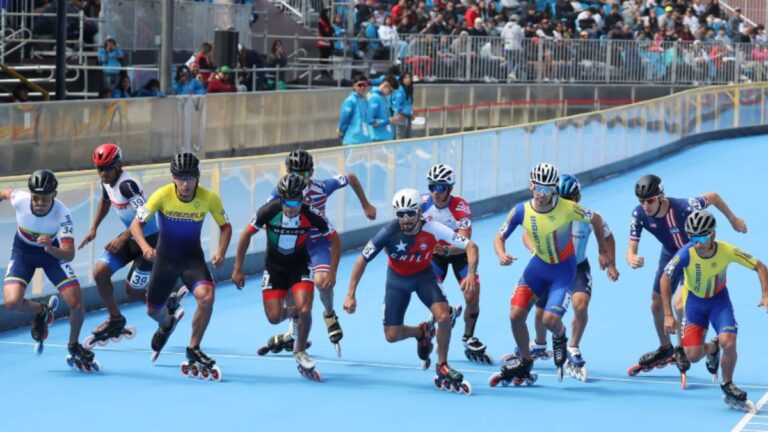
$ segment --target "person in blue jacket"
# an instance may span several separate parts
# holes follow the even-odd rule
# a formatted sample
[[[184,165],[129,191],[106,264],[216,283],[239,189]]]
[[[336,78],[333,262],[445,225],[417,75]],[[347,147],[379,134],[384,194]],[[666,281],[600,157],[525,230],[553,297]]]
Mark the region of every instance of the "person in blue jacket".
[[[411,137],[411,132],[413,113],[413,78],[411,72],[407,72],[401,77],[398,89],[394,93],[392,97],[392,107],[396,120],[395,125],[396,139],[407,139]]]
[[[387,75],[378,87],[372,89],[368,97],[368,107],[370,114],[369,123],[372,129],[372,137],[373,141],[387,141],[395,139],[395,134],[393,122],[395,118],[392,113],[390,98],[391,93],[398,88],[397,80],[392,75]]]
[[[369,123],[369,109],[366,97],[369,85],[367,79],[364,75],[360,74],[354,77],[353,82],[353,90],[349,96],[345,99],[340,108],[340,117],[337,129],[337,136],[342,139],[342,145],[351,145],[368,143],[372,141],[372,132]]]
[[[203,95],[207,93],[205,86],[201,82],[191,75],[189,68],[185,65],[182,65],[177,68],[175,80],[171,87],[171,93],[174,95]]]

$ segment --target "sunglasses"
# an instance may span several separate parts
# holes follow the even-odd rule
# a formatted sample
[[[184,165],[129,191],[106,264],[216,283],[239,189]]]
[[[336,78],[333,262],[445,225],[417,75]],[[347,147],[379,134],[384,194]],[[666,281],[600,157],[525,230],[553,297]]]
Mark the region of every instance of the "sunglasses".
[[[291,208],[295,208],[300,207],[303,202],[302,200],[294,199],[292,200],[281,200],[283,206]]]
[[[415,210],[399,210],[395,212],[395,213],[398,219],[409,218],[413,218],[417,215],[417,211]]]
[[[180,182],[186,182],[190,183],[198,179],[196,178],[198,177],[189,175],[185,175],[183,176],[173,176],[173,179]]]
[[[535,184],[534,183],[533,188],[534,192],[540,194],[550,195],[554,194],[556,190],[556,186],[551,186]]]
[[[353,85],[356,87],[364,88],[368,87],[368,83],[366,82],[359,82]]]
[[[690,241],[695,244],[699,243],[703,244],[708,242],[710,239],[710,235],[703,235],[699,236],[692,236],[690,237]]]
[[[650,197],[652,198],[645,199],[639,198],[640,205],[641,204],[646,204],[652,205],[656,203],[658,199],[658,197]]]
[[[449,186],[444,184],[430,184],[429,186],[428,184],[428,189],[432,192],[442,193],[448,190]]]
[[[298,175],[306,179],[307,177],[308,179],[311,175],[312,174],[310,170],[306,170],[308,171],[291,171],[291,173]]]

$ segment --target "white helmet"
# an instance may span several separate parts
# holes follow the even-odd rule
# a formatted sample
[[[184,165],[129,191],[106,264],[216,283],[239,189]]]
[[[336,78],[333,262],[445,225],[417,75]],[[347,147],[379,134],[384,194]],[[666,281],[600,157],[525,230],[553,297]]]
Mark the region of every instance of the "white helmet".
[[[557,169],[554,165],[547,163],[539,163],[532,168],[530,172],[530,181],[535,184],[547,186],[557,186],[559,182],[559,177]]]
[[[392,201],[392,205],[395,210],[419,210],[422,201],[421,196],[417,190],[411,188],[407,188],[399,191],[395,194]]]
[[[446,184],[451,186],[455,184],[455,178],[453,169],[449,165],[441,164],[437,164],[432,166],[427,175],[427,179],[430,184]]]
[[[695,211],[688,216],[685,222],[685,231],[690,236],[697,236],[710,235],[716,230],[716,221],[714,216],[709,211],[703,210]]]

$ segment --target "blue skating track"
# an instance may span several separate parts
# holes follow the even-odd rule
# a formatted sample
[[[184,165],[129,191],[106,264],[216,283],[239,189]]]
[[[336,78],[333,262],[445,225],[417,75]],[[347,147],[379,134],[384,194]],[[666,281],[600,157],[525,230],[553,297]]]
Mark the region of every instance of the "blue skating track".
[[[586,384],[567,377],[559,384],[551,360],[534,365],[540,380],[532,387],[488,387],[488,377],[500,367],[466,362],[460,340],[463,324],[460,320],[453,335],[449,359],[453,367],[465,373],[475,389],[471,397],[435,390],[432,380],[435,371],[421,371],[414,340],[391,344],[385,341],[380,320],[386,262],[382,255],[369,265],[358,292],[358,311],[352,317],[340,311],[356,251],[342,256],[335,301],[344,330],[343,357],[339,359],[327,339],[317,295],[311,351],[326,381],[317,384],[299,376],[292,355],[256,356],[256,349],[272,334],[286,327],[268,325],[261,302],[260,278],[252,278],[242,293],[228,283],[219,284],[213,317],[202,348],[219,362],[224,376],[220,383],[184,378],[178,369],[190,334],[194,300],[185,298],[187,314],[156,364],[150,362],[149,341],[156,327],[139,304],[122,307],[129,323],[139,328],[137,338],[95,350],[104,370],[99,376],[71,372],[65,362],[68,321],[56,320],[43,355],[34,358],[28,328],[0,334],[0,426],[5,432],[39,427],[51,430],[290,430],[294,429],[387,431],[432,430],[490,431],[506,429],[617,430],[657,431],[681,429],[714,431],[739,430],[768,431],[768,410],[761,410],[753,417],[729,409],[722,401],[720,387],[713,385],[702,361],[689,371],[689,390],[681,391],[675,366],[630,378],[625,372],[641,354],[658,346],[649,311],[651,282],[660,246],[647,232],[639,249],[648,265],[640,270],[630,270],[623,258],[627,243],[629,214],[634,206],[633,184],[640,175],[654,171],[664,179],[668,196],[685,197],[717,190],[750,227],[747,236],[736,233],[718,212],[719,238],[737,245],[768,262],[764,240],[768,237],[768,208],[762,180],[768,151],[763,137],[707,143],[584,189],[582,203],[603,213],[616,234],[620,281],[611,284],[604,274],[595,273],[589,326],[581,346],[589,368],[590,381]],[[768,347],[766,310],[754,307],[761,297],[757,274],[733,264],[728,282],[739,325],[739,359],[734,379],[760,407],[768,398]],[[510,294],[525,265],[525,258],[508,268],[498,267],[491,242],[505,215],[500,214],[475,220],[474,237],[481,250],[482,311],[476,332],[497,359],[514,347],[508,319]],[[427,311],[414,295],[405,322],[416,324],[427,317]],[[104,310],[87,314],[82,337],[106,318]],[[517,233],[507,244],[513,255],[526,257]],[[450,300],[458,303],[461,295],[453,279],[445,287]],[[246,221],[233,221],[237,232]],[[589,256],[596,263],[594,243]],[[261,233],[253,241],[265,241]]]

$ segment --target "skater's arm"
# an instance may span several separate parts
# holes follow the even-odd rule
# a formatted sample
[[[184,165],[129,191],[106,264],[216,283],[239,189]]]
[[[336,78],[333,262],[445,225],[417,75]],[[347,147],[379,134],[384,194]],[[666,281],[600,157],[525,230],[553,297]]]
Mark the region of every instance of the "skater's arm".
[[[710,192],[703,195],[703,198],[710,204],[715,206],[728,220],[735,231],[742,233],[747,233],[747,227],[743,219],[737,217],[731,210],[719,194],[715,192]]]
[[[352,173],[346,174],[350,185],[357,196],[364,211],[364,213],[369,220],[375,220],[377,211],[375,207],[371,205],[367,198],[364,190],[357,176]]]
[[[497,233],[494,239],[494,250],[499,260],[500,265],[505,266],[511,265],[516,259],[514,256],[508,255],[505,249],[505,241],[501,234],[502,233]]]
[[[242,289],[244,286],[244,276],[242,270],[242,266],[246,252],[250,244],[251,238],[254,234],[253,230],[249,229],[250,225],[242,231],[242,232],[239,238],[235,261],[233,267],[233,272],[231,278],[233,282],[238,289]]]
[[[677,326],[671,303],[672,291],[671,281],[668,275],[665,272],[660,279],[660,288],[664,313],[664,330],[666,334],[675,334]]]
[[[134,219],[130,226],[130,231],[134,239],[142,251],[144,258],[150,261],[154,261],[155,254],[155,250],[150,246],[145,237],[143,231],[143,223],[137,219]]]
[[[232,237],[232,229],[231,224],[227,223],[228,224],[221,225],[220,228],[219,242],[217,254],[212,257],[211,259],[213,266],[217,268],[221,266],[223,262]]]
[[[355,296],[357,287],[362,277],[367,266],[367,263],[363,257],[364,256],[359,256],[352,271],[350,278],[349,286],[347,295],[343,305],[345,311],[347,311],[350,315],[354,313],[356,309],[356,300]]]
[[[635,269],[643,267],[644,262],[644,258],[638,254],[639,241],[635,240],[629,240],[628,246],[626,254],[626,258],[627,262],[631,268]]]
[[[761,286],[762,292],[762,297],[761,302],[756,306],[760,307],[764,307],[768,312],[768,270],[764,264],[759,260],[755,268],[758,274]]]
[[[75,252],[74,243],[71,241],[61,241],[59,247],[52,246],[53,238],[46,235],[40,235],[37,240],[38,244],[43,246],[43,250],[59,260],[68,262],[73,260],[75,256]]]
[[[462,283],[462,290],[467,294],[472,294],[476,288],[476,276],[479,260],[479,250],[476,244],[470,241],[467,245],[466,250],[468,265],[467,270],[467,274]]]
[[[607,275],[611,281],[616,281],[619,277],[619,273],[616,267],[616,263],[615,259],[616,255],[616,248],[615,239],[612,233],[606,239],[606,243],[608,248],[608,252],[610,257],[610,263],[607,269]]]

